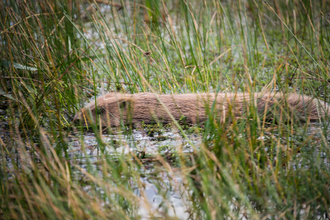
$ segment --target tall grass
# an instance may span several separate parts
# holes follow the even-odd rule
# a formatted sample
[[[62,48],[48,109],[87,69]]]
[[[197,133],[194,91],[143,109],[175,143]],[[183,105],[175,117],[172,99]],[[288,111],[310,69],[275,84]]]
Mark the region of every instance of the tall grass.
[[[215,1],[102,1],[26,1],[5,0],[0,3],[0,84],[0,150],[0,216],[4,219],[135,219],[146,218],[233,219],[245,217],[251,219],[324,219],[330,217],[329,156],[328,119],[313,125],[300,123],[280,109],[273,112],[271,123],[256,113],[255,105],[250,107],[245,117],[238,120],[231,116],[220,123],[209,108],[209,120],[201,127],[187,128],[176,123],[185,142],[189,143],[193,153],[183,151],[184,144],[177,140],[178,146],[162,146],[173,150],[160,154],[146,155],[143,150],[135,150],[139,144],[133,139],[131,128],[122,128],[123,139],[114,138],[105,142],[104,136],[97,126],[92,128],[98,153],[92,155],[86,132],[70,124],[74,114],[87,102],[107,91],[133,93],[149,91],[159,93],[213,92],[244,92],[251,93],[268,90],[286,93],[295,92],[308,95],[329,102],[329,8],[329,2],[325,1]],[[172,193],[180,194],[181,205],[174,204]],[[109,149],[129,149],[127,153],[109,153]],[[156,201],[149,198],[151,187],[157,191]],[[202,140],[196,144],[188,134],[192,133]],[[147,133],[164,131],[149,126]],[[73,152],[72,145],[79,143],[79,151]],[[184,210],[178,212],[178,205]]]

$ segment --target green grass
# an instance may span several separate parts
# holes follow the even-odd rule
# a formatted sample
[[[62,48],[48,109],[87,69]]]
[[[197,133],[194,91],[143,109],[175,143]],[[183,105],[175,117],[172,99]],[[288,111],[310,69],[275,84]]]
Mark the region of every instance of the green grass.
[[[330,6],[327,1],[228,1],[156,1],[111,1],[98,5],[77,0],[67,1],[20,1],[8,0],[0,3],[0,199],[0,219],[142,219],[141,206],[150,218],[178,218],[182,213],[173,214],[171,192],[180,192],[185,218],[196,219],[237,219],[245,215],[250,219],[323,219],[330,216],[329,121],[325,120],[317,124],[302,124],[287,116],[280,109],[272,115],[276,120],[269,122],[257,113],[252,105],[245,118],[238,120],[230,117],[222,124],[214,117],[210,108],[209,120],[202,126],[188,127],[181,121],[171,124],[181,136],[172,139],[173,147],[162,143],[164,134],[170,126],[157,125],[144,127],[141,132],[150,135],[157,133],[161,138],[154,138],[152,143],[159,143],[158,153],[148,154],[133,137],[133,130],[129,127],[109,132],[123,135],[120,140],[116,134],[106,141],[97,127],[92,128],[95,143],[90,144],[86,132],[71,124],[72,117],[87,102],[108,91],[133,93],[150,91],[161,94],[197,92],[259,92],[267,89],[287,93],[294,92],[309,95],[329,103],[330,24],[320,13],[326,13]],[[154,207],[155,202],[148,200],[147,181],[153,184],[161,201]],[[109,149],[129,149],[129,154],[109,153]],[[72,153],[72,143],[79,145],[76,153]],[[187,143],[192,150],[189,154],[183,150]],[[199,143],[192,140],[194,134],[200,138]],[[93,147],[95,154],[89,155]]]

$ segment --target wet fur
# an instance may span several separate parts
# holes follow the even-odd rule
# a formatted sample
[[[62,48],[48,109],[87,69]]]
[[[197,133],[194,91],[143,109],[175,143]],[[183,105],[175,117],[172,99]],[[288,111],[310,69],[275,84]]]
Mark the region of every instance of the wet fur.
[[[209,111],[213,106],[217,118],[222,122],[230,115],[236,118],[245,117],[247,112],[249,112],[249,106],[255,105],[260,116],[268,115],[272,118],[274,114],[287,116],[296,118],[304,123],[306,120],[315,121],[330,115],[330,110],[328,105],[322,101],[310,97],[297,94],[265,93],[256,93],[253,95],[246,93],[220,93],[216,94],[212,93],[188,94],[162,95],[156,95],[152,93],[120,94],[122,93],[108,93],[98,98],[81,109],[74,118],[74,122],[81,121],[83,125],[89,125],[96,120],[95,116],[97,116],[98,120],[102,127],[115,126],[131,124],[138,124],[142,122],[148,124],[156,122],[169,123],[173,121],[159,101],[160,100],[176,120],[184,119],[186,123],[191,124],[201,123],[206,120]]]

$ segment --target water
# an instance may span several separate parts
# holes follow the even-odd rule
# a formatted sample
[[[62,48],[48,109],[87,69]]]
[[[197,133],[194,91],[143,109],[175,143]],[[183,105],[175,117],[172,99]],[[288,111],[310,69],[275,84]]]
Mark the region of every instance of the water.
[[[166,212],[170,216],[175,216],[181,219],[187,219],[189,216],[187,203],[189,204],[187,197],[188,190],[185,186],[180,168],[170,167],[170,171],[153,161],[157,156],[173,153],[180,148],[184,153],[188,154],[195,150],[193,146],[198,146],[202,143],[201,135],[192,134],[188,136],[190,142],[183,138],[179,131],[175,129],[163,129],[157,130],[161,133],[155,133],[151,136],[145,129],[134,129],[131,135],[124,134],[124,132],[118,130],[111,134],[102,134],[101,139],[105,146],[103,153],[108,156],[119,157],[123,154],[133,153],[138,156],[142,152],[149,157],[140,160],[144,166],[144,175],[140,177],[140,182],[144,185],[143,189],[138,187],[136,181],[129,181],[133,189],[136,196],[140,198],[140,205],[138,213],[144,219],[149,219],[152,217],[157,217],[158,213]],[[87,170],[87,156],[90,164],[97,164],[100,160],[101,151],[99,142],[93,133],[86,132],[83,136],[83,142],[77,133],[70,136],[69,149],[69,155],[71,159],[79,158],[81,168]],[[86,150],[83,152],[82,143]],[[98,169],[95,165],[92,170]],[[98,174],[102,176],[101,170]],[[78,173],[74,176],[81,176]]]

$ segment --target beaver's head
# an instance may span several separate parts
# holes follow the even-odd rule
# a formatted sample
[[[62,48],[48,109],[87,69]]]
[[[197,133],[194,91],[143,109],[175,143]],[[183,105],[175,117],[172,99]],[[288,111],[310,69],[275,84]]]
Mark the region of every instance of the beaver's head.
[[[79,124],[83,126],[89,126],[94,123],[99,125],[103,127],[117,126],[121,126],[121,123],[125,124],[129,123],[130,115],[132,107],[132,95],[127,94],[113,93],[108,93],[108,94],[101,96],[94,101],[93,101],[88,104],[77,113],[73,119],[74,123]]]

